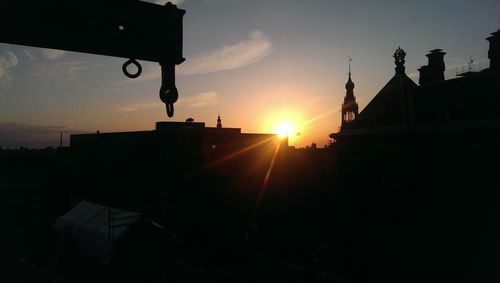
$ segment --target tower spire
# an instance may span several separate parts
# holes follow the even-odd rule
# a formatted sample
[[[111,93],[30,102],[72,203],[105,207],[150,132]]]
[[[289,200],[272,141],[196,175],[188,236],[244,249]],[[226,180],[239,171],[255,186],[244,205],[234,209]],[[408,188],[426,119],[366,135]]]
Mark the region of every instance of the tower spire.
[[[222,124],[220,116],[220,114],[218,114],[217,123],[216,129],[217,128],[222,128]]]
[[[355,98],[353,90],[355,86],[351,78],[351,63],[352,59],[350,56],[348,60],[349,65],[348,80],[345,86],[346,90],[346,95],[344,99],[344,103],[342,105],[342,122],[341,126],[342,128],[348,123],[357,118],[358,114],[358,105]]]

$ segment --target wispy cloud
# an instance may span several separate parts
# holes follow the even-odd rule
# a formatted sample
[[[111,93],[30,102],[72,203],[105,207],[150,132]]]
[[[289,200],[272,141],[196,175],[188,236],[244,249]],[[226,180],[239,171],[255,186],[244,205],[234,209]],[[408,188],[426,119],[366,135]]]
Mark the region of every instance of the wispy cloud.
[[[177,101],[176,106],[183,106],[195,108],[209,106],[219,104],[220,100],[217,93],[214,91],[209,91],[205,92],[202,92],[192,96],[186,97],[182,97]],[[164,104],[159,100],[153,101],[147,101],[129,104],[120,106],[115,109],[121,112],[133,112],[145,110],[153,108],[164,108]]]
[[[0,88],[6,87],[9,86],[12,79],[11,74],[11,70],[16,67],[18,63],[18,59],[16,55],[12,52],[10,51],[5,51],[0,53]]]
[[[207,53],[193,56],[186,61],[186,62],[179,66],[178,70],[179,74],[189,75],[209,73],[240,68],[258,62],[267,56],[272,51],[272,43],[261,31],[254,31],[249,34],[247,38],[233,45],[225,46]]]
[[[180,98],[178,102],[179,105],[185,105],[189,107],[195,108],[209,106],[218,104],[220,101],[218,94],[214,91],[208,91],[206,92],[202,92],[197,94],[193,96]]]
[[[32,50],[24,48],[23,49],[23,53],[31,60],[33,60],[37,58]]]
[[[246,39],[232,45],[222,47],[207,53],[192,56],[184,63],[177,67],[176,74],[183,75],[189,75],[209,73],[239,68],[247,66],[257,62],[266,57],[272,50],[272,43],[261,31],[252,31]],[[144,68],[143,74],[136,79],[127,79],[117,82],[116,85],[135,83],[147,82],[161,78],[161,71],[160,66],[156,64]]]
[[[156,101],[154,102],[147,102],[135,103],[127,105],[125,105],[117,107],[117,110],[123,112],[135,112],[135,111],[148,109],[156,107],[162,107],[162,102],[160,101]]]
[[[40,66],[34,70],[34,76],[42,76],[40,77],[49,76],[55,76],[53,75],[61,76],[65,76],[71,80],[75,79],[77,74],[86,67],[86,62],[82,61],[72,61],[68,62],[64,62],[51,65],[48,66],[43,64],[43,68]]]
[[[40,51],[42,56],[47,59],[52,60],[58,59],[59,58],[63,56],[66,52],[61,50],[51,49],[42,48]]]
[[[143,72],[138,78],[134,79],[127,78],[123,80],[116,83],[114,84],[117,85],[121,85],[135,83],[152,81],[160,78],[161,76],[161,68],[158,63],[154,65],[149,65],[143,66]]]
[[[17,148],[21,146],[31,148],[39,148],[49,146],[57,146],[59,143],[60,133],[63,132],[63,138],[66,142],[65,143],[67,146],[68,136],[69,133],[83,133],[89,131],[85,131],[70,129],[62,125],[32,125],[20,123],[4,123],[0,123],[0,146],[6,148]]]

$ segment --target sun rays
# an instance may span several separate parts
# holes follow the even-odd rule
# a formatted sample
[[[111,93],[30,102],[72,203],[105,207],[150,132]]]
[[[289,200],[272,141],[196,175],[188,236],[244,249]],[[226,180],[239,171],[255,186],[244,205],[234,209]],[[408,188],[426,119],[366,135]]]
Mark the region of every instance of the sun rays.
[[[258,193],[257,200],[256,199],[255,213],[257,213],[265,191],[267,187],[268,186],[272,171],[273,171],[276,160],[280,151],[281,143],[277,143],[271,160],[263,180],[262,185]]]
[[[296,134],[296,127],[293,123],[289,122],[282,122],[278,124],[277,125],[274,130],[274,133],[278,134],[279,137],[283,139],[284,138],[290,137]]]

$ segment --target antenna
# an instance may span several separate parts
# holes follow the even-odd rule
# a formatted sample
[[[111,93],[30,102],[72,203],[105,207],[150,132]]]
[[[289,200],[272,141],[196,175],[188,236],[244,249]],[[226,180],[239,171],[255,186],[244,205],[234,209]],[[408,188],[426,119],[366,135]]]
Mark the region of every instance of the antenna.
[[[473,72],[474,66],[473,68],[474,59],[473,61],[472,56],[469,57],[468,66],[468,72]]]

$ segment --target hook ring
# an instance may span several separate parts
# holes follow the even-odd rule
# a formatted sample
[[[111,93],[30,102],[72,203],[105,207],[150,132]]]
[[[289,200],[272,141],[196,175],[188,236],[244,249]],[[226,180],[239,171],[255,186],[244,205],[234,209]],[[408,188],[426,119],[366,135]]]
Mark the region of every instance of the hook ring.
[[[130,78],[136,78],[140,76],[142,72],[142,67],[138,61],[134,59],[130,59],[124,63],[122,67],[122,70],[125,75]],[[137,72],[134,74],[130,73],[127,69],[130,64],[134,64],[137,68]]]

